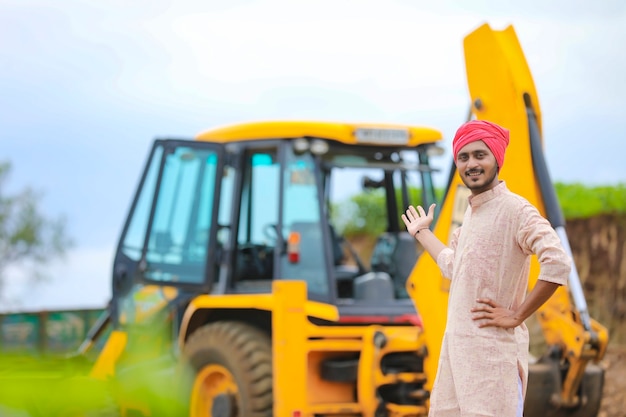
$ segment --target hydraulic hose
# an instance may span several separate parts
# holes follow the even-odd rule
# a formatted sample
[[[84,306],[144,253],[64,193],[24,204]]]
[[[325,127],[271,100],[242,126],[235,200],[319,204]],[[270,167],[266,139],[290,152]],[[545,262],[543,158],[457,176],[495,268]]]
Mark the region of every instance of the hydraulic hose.
[[[548,220],[556,231],[567,254],[573,259],[573,257],[565,227],[565,220],[552,182],[550,177],[544,155],[539,128],[536,115],[529,94],[525,93],[523,97],[526,109],[528,120],[531,152],[533,167],[543,200]],[[576,307],[579,313],[584,329],[593,334],[591,327],[591,322],[585,297],[578,273],[575,265],[573,265],[569,276],[569,287]]]

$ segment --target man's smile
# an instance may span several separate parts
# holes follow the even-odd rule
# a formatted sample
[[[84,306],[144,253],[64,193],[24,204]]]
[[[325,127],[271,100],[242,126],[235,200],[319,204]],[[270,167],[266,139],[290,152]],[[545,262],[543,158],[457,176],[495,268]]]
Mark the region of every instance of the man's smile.
[[[471,170],[466,172],[466,176],[471,177],[476,177],[484,173],[484,171],[482,170]]]

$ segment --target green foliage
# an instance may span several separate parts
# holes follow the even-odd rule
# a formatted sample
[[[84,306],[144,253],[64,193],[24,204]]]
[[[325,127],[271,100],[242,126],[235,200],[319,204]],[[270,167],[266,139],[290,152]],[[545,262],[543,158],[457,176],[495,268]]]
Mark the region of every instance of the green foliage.
[[[386,230],[386,211],[384,190],[374,190],[352,196],[349,200],[341,203],[334,208],[333,213],[335,213],[333,220],[334,224],[340,225],[340,232],[346,236],[352,236],[362,234],[377,236]]]
[[[626,213],[626,184],[622,183],[612,186],[586,186],[580,183],[566,184],[557,182],[555,185],[555,190],[565,218],[587,218],[605,214],[621,214]]]
[[[66,236],[64,219],[51,219],[41,214],[39,206],[39,195],[29,188],[12,195],[7,194],[5,184],[11,169],[11,164],[7,162],[0,162],[0,294],[4,278],[4,273],[9,265],[18,265],[31,267],[35,278],[39,273],[39,267],[52,259],[63,256],[66,250],[71,244],[71,240]]]
[[[0,411],[0,415],[44,417],[81,416],[118,416],[117,408],[114,404],[112,382],[88,377],[90,364],[81,357],[66,358],[62,357],[39,357],[31,355],[8,354],[0,356]]]
[[[332,210],[333,216],[332,222],[337,226],[339,232],[346,236],[367,235],[376,236],[384,232],[387,227],[386,218],[387,220],[384,189],[371,190],[352,196],[349,200],[341,202],[335,205]],[[410,201],[412,205],[417,205],[421,204],[421,189],[415,188],[409,188],[408,192]],[[401,194],[397,192],[396,199],[399,203],[402,201]],[[399,212],[397,220],[401,221]]]
[[[410,204],[415,206],[418,205],[422,205],[422,190],[418,188],[410,187],[408,190]],[[399,193],[398,191],[397,200],[398,201],[402,201],[400,197]]]

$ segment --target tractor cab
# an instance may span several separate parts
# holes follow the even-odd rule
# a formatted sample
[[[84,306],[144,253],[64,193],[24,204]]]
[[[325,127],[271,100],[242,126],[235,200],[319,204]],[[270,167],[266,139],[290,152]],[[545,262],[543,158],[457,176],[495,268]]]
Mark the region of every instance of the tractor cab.
[[[417,241],[406,232],[400,216],[409,204],[428,205],[436,200],[431,157],[442,153],[437,144],[442,135],[436,130],[406,126],[370,126],[309,122],[267,122],[244,124],[205,132],[192,141],[167,139],[155,141],[118,246],[113,273],[114,310],[118,319],[134,321],[165,304],[201,293],[217,295],[270,293],[274,280],[298,280],[307,282],[308,299],[338,306],[341,321],[365,323],[380,322],[414,321],[415,309],[405,289],[406,281],[419,256]]]

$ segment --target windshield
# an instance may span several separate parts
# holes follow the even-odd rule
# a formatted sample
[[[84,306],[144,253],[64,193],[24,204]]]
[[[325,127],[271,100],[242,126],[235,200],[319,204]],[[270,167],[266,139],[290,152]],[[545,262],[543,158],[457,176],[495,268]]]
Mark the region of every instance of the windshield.
[[[325,203],[332,229],[340,238],[342,245],[341,254],[336,256],[336,262],[341,257],[343,266],[368,270],[383,270],[395,268],[391,253],[400,240],[405,239],[406,230],[400,216],[409,205],[428,205],[434,202],[436,197],[432,179],[433,168],[429,166],[427,147],[382,149],[378,147],[331,145],[329,151],[321,156],[323,174]],[[395,298],[407,298],[404,277],[395,281]],[[408,275],[418,257],[417,250],[414,256],[409,256],[401,267],[405,269],[401,274]],[[414,246],[414,239],[407,240],[408,245]]]

